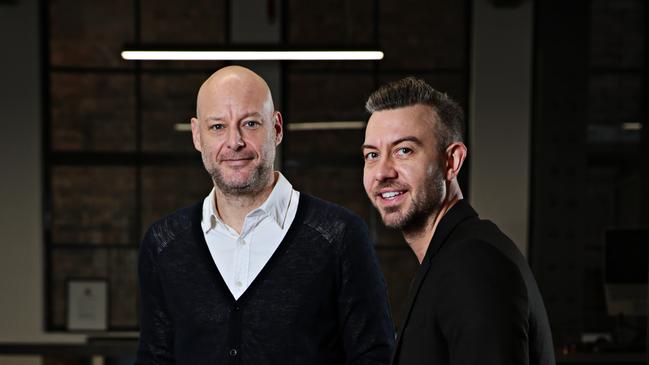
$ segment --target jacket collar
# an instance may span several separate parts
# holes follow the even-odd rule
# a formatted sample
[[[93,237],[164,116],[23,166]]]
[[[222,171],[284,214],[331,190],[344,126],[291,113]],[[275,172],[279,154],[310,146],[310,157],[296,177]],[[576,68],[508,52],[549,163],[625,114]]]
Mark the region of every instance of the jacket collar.
[[[428,265],[432,259],[439,251],[446,241],[451,232],[462,222],[467,219],[478,216],[477,212],[463,199],[461,199],[454,204],[441,219],[430,242],[423,260],[421,266]]]

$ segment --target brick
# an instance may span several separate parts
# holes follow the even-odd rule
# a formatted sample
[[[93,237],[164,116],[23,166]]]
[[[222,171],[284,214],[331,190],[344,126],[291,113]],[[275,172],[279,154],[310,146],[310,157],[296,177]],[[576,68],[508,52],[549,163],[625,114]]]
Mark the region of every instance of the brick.
[[[302,45],[338,45],[343,46],[347,45],[370,44],[373,40],[373,24],[374,0],[347,1],[343,0],[325,0],[314,2],[297,0],[287,1],[287,15],[288,43]]]
[[[55,166],[52,171],[52,239],[54,243],[89,245],[116,244],[131,245],[135,244],[133,235],[136,221],[135,214],[135,169],[130,167],[79,167]]]
[[[210,191],[213,185],[209,176],[200,163],[193,166],[143,167],[142,172],[142,233],[146,230],[153,222],[178,209],[202,200]],[[200,161],[200,156],[196,155],[197,160]]]
[[[129,75],[75,74],[53,73],[51,79],[51,106],[52,149],[59,151],[133,151],[135,147],[135,102],[134,77]]]
[[[471,18],[467,16],[465,1],[448,1],[438,0],[430,1],[408,0],[388,0],[380,2],[379,33],[379,42],[385,53],[385,59],[379,64],[381,69],[424,69],[447,68],[464,69],[466,60],[468,22]]]
[[[166,1],[142,0],[141,7],[142,41],[146,43],[189,44],[196,43],[210,45],[217,45],[225,43],[226,25],[225,0],[210,0]]]
[[[190,131],[175,131],[174,125],[180,123],[189,123],[191,118],[196,115],[196,97],[198,90],[202,83],[210,74],[195,73],[182,75],[170,74],[149,74],[142,76],[142,144],[144,152],[190,152],[195,151]]]
[[[364,110],[364,103],[373,89],[372,75],[356,74],[349,75],[332,73],[328,74],[300,74],[289,74],[287,87],[290,92],[288,96],[288,106],[286,123],[297,122],[354,120],[363,120],[366,116]]]
[[[133,3],[129,0],[120,0],[100,2],[91,2],[79,0],[58,0],[49,2],[50,28],[50,62],[56,66],[94,66],[128,68],[134,65],[122,59],[120,55],[124,44],[134,42],[134,24]]]

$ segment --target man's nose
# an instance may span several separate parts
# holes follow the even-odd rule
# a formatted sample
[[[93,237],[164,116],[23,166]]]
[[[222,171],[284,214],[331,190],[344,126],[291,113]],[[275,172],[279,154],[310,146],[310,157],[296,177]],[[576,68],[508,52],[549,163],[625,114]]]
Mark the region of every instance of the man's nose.
[[[238,128],[230,128],[228,133],[227,140],[227,144],[230,149],[237,150],[245,146],[240,129]]]
[[[398,175],[394,167],[394,162],[389,158],[382,158],[378,163],[377,168],[375,174],[375,179],[380,182],[383,181],[397,178]]]

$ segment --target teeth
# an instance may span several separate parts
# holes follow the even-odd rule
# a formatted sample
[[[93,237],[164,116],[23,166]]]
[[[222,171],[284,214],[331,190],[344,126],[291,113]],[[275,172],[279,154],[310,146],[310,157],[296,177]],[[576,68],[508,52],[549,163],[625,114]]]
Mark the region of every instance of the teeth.
[[[389,199],[401,194],[400,192],[385,192],[387,193],[382,193],[381,196],[386,199]]]

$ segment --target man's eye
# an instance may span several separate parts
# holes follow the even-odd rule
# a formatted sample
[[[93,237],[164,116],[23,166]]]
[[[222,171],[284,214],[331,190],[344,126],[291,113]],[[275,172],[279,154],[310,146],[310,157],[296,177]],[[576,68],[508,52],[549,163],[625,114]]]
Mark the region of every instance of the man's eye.
[[[398,149],[397,152],[398,155],[408,155],[412,153],[412,149],[406,147],[402,147]]]
[[[209,126],[210,131],[211,130],[219,130],[224,128],[224,125],[220,123],[216,123]]]
[[[379,155],[375,152],[369,152],[365,154],[364,157],[365,160],[373,160],[377,158],[378,156]]]
[[[246,127],[253,128],[258,126],[261,124],[257,121],[253,120],[247,120],[249,121],[245,121],[244,124]]]

